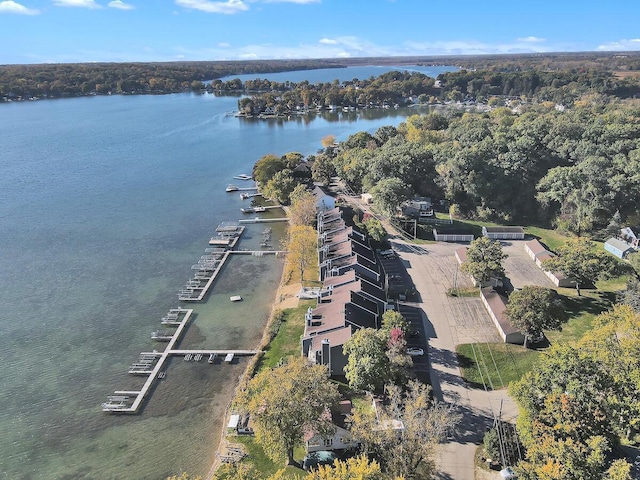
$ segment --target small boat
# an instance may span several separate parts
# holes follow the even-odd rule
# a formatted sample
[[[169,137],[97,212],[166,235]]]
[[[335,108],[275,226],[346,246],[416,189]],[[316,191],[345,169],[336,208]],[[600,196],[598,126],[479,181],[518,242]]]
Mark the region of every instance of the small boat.
[[[238,191],[239,189],[239,187],[235,185],[231,184],[228,184],[225,190],[227,192],[231,192]]]
[[[262,206],[257,206],[253,208],[253,211],[257,213],[261,212],[265,212],[266,210],[266,208]]]
[[[232,362],[234,358],[234,354],[232,353],[228,353],[225,357],[225,362],[230,363]]]
[[[215,362],[217,355],[215,353],[211,353],[209,356],[208,361],[209,364],[213,364]]]
[[[252,176],[245,174],[241,174],[233,177],[234,179],[247,181],[252,179]]]
[[[241,193],[240,196],[241,199],[244,200],[257,196],[255,194],[245,193]]]
[[[160,371],[158,374],[157,378],[160,379],[164,379],[166,376],[166,371]]]
[[[253,208],[241,208],[241,212],[246,214],[249,213],[254,213],[256,210]]]
[[[242,297],[238,295],[235,295],[230,297],[230,301],[235,302],[242,301]]]

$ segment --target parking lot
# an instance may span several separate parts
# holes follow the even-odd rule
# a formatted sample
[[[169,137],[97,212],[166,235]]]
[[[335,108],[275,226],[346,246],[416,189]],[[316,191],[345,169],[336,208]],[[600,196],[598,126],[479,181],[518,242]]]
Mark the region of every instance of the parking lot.
[[[504,261],[505,273],[513,288],[521,288],[526,285],[537,285],[553,289],[554,285],[531,258],[524,249],[525,240],[511,240],[509,241],[502,241],[503,250],[508,256]]]

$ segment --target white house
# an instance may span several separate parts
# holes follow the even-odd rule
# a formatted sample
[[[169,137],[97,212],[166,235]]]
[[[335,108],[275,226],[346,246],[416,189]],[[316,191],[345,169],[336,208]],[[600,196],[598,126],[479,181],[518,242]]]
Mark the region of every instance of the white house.
[[[349,431],[345,427],[346,416],[351,413],[351,402],[348,400],[342,400],[338,406],[338,411],[326,414],[331,416],[332,422],[335,427],[335,433],[327,437],[323,437],[313,432],[307,432],[304,437],[306,450],[309,453],[318,451],[335,450],[344,450],[357,448],[361,443],[354,439]]]

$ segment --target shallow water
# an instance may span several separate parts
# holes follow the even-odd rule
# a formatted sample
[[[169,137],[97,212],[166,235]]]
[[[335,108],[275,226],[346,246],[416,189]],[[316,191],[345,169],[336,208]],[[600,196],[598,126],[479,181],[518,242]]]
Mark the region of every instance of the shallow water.
[[[340,140],[355,132],[400,122],[411,110],[340,114],[290,122],[242,120],[225,114],[236,108],[237,98],[180,94],[161,96],[116,96],[29,102],[0,105],[0,306],[0,362],[3,368],[0,386],[0,477],[16,479],[157,479],[184,471],[202,475],[208,471],[222,420],[215,412],[227,405],[219,392],[237,381],[247,360],[231,365],[173,361],[139,416],[104,415],[99,406],[114,390],[140,387],[144,380],[125,373],[140,352],[162,347],[149,338],[168,309],[178,306],[177,293],[194,271],[189,268],[201,257],[218,223],[241,218],[240,207],[249,203],[223,190],[235,174],[250,173],[253,163],[265,153],[314,152],[325,135],[334,134]],[[248,349],[257,346],[272,305],[283,262],[272,256],[239,256],[231,258],[206,302],[193,305],[196,314],[180,345],[191,347]],[[238,247],[254,250],[259,244],[262,225],[250,225]],[[278,246],[284,224],[269,224],[274,230],[274,246]],[[229,295],[243,295],[244,302],[230,303]]]

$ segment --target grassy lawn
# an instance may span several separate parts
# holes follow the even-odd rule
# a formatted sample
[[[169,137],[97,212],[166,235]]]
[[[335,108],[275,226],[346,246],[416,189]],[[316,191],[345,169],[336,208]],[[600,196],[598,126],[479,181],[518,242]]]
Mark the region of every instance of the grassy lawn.
[[[315,300],[301,300],[296,308],[287,309],[283,310],[283,319],[277,335],[272,339],[260,361],[258,371],[264,368],[273,368],[282,358],[293,355],[300,356],[300,338],[304,331],[304,316],[309,306],[316,306]]]
[[[481,343],[457,345],[457,354],[463,378],[474,387],[481,388],[486,384],[487,388],[496,389],[507,387],[510,382],[520,379],[523,374],[532,369],[539,355],[538,351],[525,348],[521,346],[502,343]]]
[[[283,468],[284,464],[282,462],[274,463],[267,457],[259,443],[253,437],[247,436],[239,436],[237,437],[231,437],[230,441],[244,444],[247,450],[248,455],[242,462],[250,463],[262,474],[262,478],[265,478],[276,473],[278,471]],[[297,478],[307,474],[302,469],[291,466],[286,467],[284,478]],[[294,459],[301,462],[305,454],[304,448],[299,448],[294,451]]]
[[[480,291],[478,287],[470,287],[466,288],[449,288],[447,291],[447,296],[456,297],[479,297]]]
[[[532,236],[537,238],[540,242],[547,246],[548,249],[554,251],[560,246],[567,242],[571,238],[561,234],[553,230],[537,227],[529,226],[525,228],[525,233]]]
[[[580,298],[577,295],[575,289],[561,288],[557,290],[562,296],[563,303],[568,316],[568,320],[562,327],[562,331],[547,331],[545,333],[550,343],[573,342],[578,340],[588,331],[592,328],[593,320],[599,314],[611,308],[615,298],[612,293],[593,290],[582,290]]]

